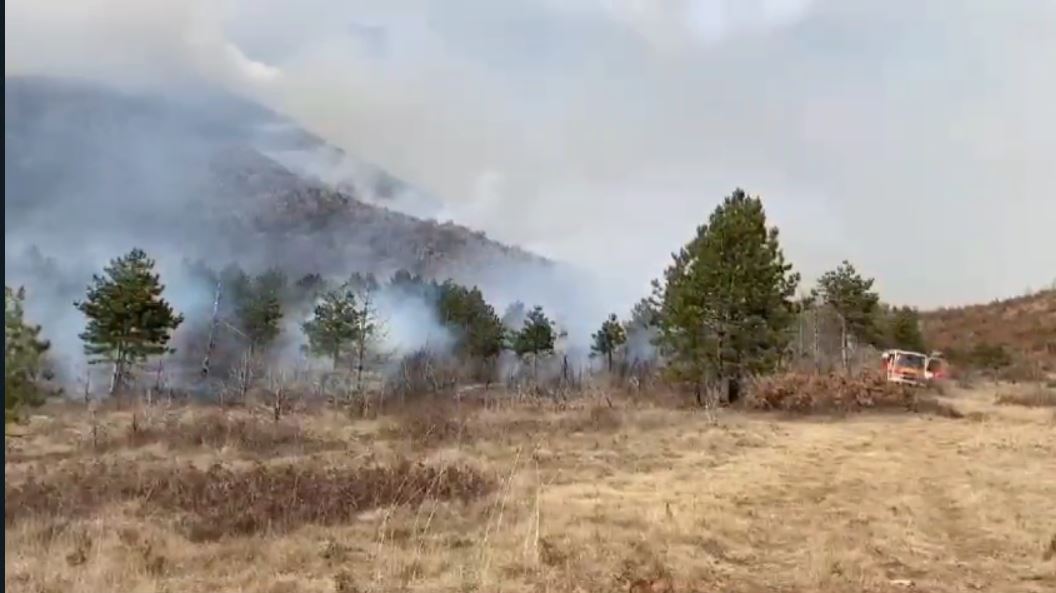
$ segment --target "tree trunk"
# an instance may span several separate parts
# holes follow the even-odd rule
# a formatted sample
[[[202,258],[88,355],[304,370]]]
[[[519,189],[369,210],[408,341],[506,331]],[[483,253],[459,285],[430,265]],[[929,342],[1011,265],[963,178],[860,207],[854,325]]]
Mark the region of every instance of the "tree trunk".
[[[91,370],[89,366],[86,370],[85,381],[85,385],[83,397],[84,397],[84,402],[86,406],[90,404],[91,394]]]
[[[284,402],[283,398],[284,396],[282,383],[283,379],[280,377],[274,386],[273,417],[273,422],[278,423],[280,419]]]
[[[219,321],[219,307],[221,296],[221,282],[218,281],[215,292],[211,324],[210,327],[206,352],[203,362],[201,372],[203,378],[207,378],[210,370],[210,361],[212,352],[215,346],[215,339],[216,331]]]
[[[252,345],[246,354],[244,355],[243,360],[241,377],[239,398],[242,403],[245,403],[250,386],[251,380],[251,364],[254,353]]]
[[[841,327],[841,363],[845,374],[849,374],[850,370],[849,366],[848,347],[848,339],[846,321],[845,317],[841,314],[837,313],[840,317]]]
[[[356,388],[358,392],[362,393],[362,379],[364,368],[364,362],[366,345],[364,340],[361,340],[358,345],[357,360]]]
[[[740,376],[735,375],[727,379],[727,403],[732,405],[740,399],[741,395],[741,385]]]
[[[613,353],[611,349],[607,352],[608,371],[611,374],[613,370]]]
[[[804,356],[805,347],[804,342],[804,332],[803,328],[805,311],[800,311],[797,322],[797,366]]]
[[[117,352],[117,356],[114,362],[109,395],[113,398],[120,400],[122,396],[125,370],[125,354],[123,350],[119,348]]]
[[[819,320],[818,309],[815,308],[812,316],[813,328],[813,355],[815,366],[815,370],[816,372],[820,371],[820,365],[821,363],[819,353]]]

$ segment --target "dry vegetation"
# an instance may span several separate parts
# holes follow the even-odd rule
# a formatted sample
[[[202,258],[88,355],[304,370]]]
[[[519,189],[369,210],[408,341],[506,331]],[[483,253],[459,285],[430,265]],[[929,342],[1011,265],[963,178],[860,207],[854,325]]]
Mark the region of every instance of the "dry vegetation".
[[[1036,384],[1029,384],[1012,387],[1006,387],[997,393],[995,402],[1002,405],[1014,405],[1032,407],[1049,407],[1056,408],[1056,386],[1049,384],[1044,385]]]
[[[311,592],[427,591],[736,592],[961,591],[1044,592],[1056,590],[1056,421],[1050,409],[997,403],[1011,388],[952,389],[938,400],[962,418],[912,412],[914,399],[867,382],[791,376],[757,385],[747,403],[779,412],[692,409],[613,396],[558,402],[510,402],[494,397],[443,403],[424,401],[366,420],[330,410],[292,414],[277,424],[251,410],[161,409],[136,413],[136,436],[130,436],[131,412],[100,411],[95,432],[108,435],[93,445],[90,415],[71,406],[46,409],[8,441],[5,494],[5,591],[210,591]],[[857,411],[851,416],[807,415],[804,411]],[[833,396],[807,399],[802,393],[821,390]]]
[[[1056,289],[1049,289],[1025,296],[983,304],[957,308],[945,308],[922,314],[923,331],[930,344],[940,350],[948,352],[965,352],[978,344],[1003,345],[1021,357],[1028,366],[1039,365],[1048,372],[1056,374]]]

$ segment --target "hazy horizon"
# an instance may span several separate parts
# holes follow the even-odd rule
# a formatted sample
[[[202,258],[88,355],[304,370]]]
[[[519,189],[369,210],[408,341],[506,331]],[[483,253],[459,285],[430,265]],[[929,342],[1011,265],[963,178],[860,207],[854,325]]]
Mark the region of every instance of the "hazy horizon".
[[[876,281],[884,300],[926,307],[983,302],[1046,286],[1056,278],[1056,171],[1049,162],[1056,144],[1056,2],[891,2],[784,0],[686,0],[655,7],[629,0],[564,2],[533,0],[500,3],[466,0],[384,2],[233,0],[222,4],[168,0],[93,0],[71,5],[53,0],[19,0],[6,5],[5,74],[77,75],[114,83],[158,83],[158,79],[205,78],[287,114],[321,137],[444,199],[445,217],[551,258],[582,266],[613,286],[612,310],[630,305],[735,186],[762,196],[772,222],[780,227],[786,254],[808,282],[846,258]]]

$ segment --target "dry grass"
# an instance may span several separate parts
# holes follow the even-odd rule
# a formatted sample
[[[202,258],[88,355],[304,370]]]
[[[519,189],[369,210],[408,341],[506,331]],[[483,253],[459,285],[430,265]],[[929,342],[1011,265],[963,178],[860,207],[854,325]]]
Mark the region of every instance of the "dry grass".
[[[322,414],[295,417],[307,435],[344,441],[344,447],[260,463],[205,446],[169,448],[163,443],[94,456],[62,443],[80,441],[75,417],[34,420],[20,440],[22,460],[6,463],[5,589],[12,591],[157,591],[366,592],[381,591],[771,592],[893,591],[1039,593],[1056,589],[1056,440],[1051,409],[995,405],[990,388],[967,391],[953,388],[941,401],[964,411],[966,419],[899,413],[787,418],[757,413],[678,410],[629,401],[463,407],[441,412],[463,432],[437,439],[413,439],[429,421],[401,416],[352,421]],[[215,524],[225,537],[198,542],[188,524]]]
[[[236,447],[244,451],[267,455],[289,450],[307,451],[324,448],[329,444],[307,434],[299,424],[288,421],[275,422],[265,418],[219,411],[206,411],[189,417],[177,415],[132,424],[110,435],[94,446],[104,450],[125,447],[140,447],[160,443],[171,449]]]
[[[246,471],[215,465],[204,471],[191,466],[156,467],[142,471],[126,464],[98,463],[71,465],[5,488],[5,521],[9,526],[32,518],[70,519],[89,515],[108,505],[134,501],[149,512],[176,513],[188,519],[184,524],[190,541],[216,540],[221,537],[285,531],[307,523],[328,524],[346,522],[365,510],[398,505],[418,505],[427,500],[471,500],[488,492],[493,484],[485,477],[468,467],[428,467],[405,460],[395,465],[333,468],[314,465],[256,465]]]
[[[1039,385],[1031,385],[1023,387],[1018,390],[1008,390],[998,393],[995,399],[996,403],[1002,405],[1015,405],[1029,407],[1056,407],[1056,389],[1047,386]]]

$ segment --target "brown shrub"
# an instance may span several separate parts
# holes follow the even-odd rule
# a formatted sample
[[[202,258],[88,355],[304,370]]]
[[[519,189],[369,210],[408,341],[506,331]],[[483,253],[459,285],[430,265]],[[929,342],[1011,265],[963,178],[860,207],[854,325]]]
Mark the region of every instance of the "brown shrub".
[[[457,387],[462,371],[457,361],[449,357],[439,355],[426,349],[421,349],[401,358],[396,369],[386,378],[384,390],[388,399],[402,402],[444,393],[452,393]]]
[[[837,374],[786,373],[763,378],[754,382],[746,400],[747,407],[762,410],[778,410],[802,413],[819,412],[846,412],[878,408],[895,408],[914,409],[918,399],[911,389],[887,382],[882,375],[872,373],[849,377]]]
[[[1015,405],[1029,407],[1056,407],[1056,390],[1051,390],[1039,385],[1025,391],[1012,393],[998,393],[994,401],[1000,405]]]
[[[306,523],[327,524],[346,522],[363,510],[392,505],[417,505],[429,500],[470,500],[491,491],[493,480],[468,467],[431,467],[404,460],[392,466],[373,465],[351,468],[327,468],[308,465],[255,465],[252,469],[240,472],[217,464],[205,471],[189,466],[137,470],[134,466],[101,462],[75,465],[16,485],[5,485],[5,523],[10,524],[31,516],[67,517],[89,515],[104,505],[125,501],[139,501],[142,509],[181,513],[188,538],[198,541],[212,540],[227,535],[245,535],[270,530],[286,530]]]

